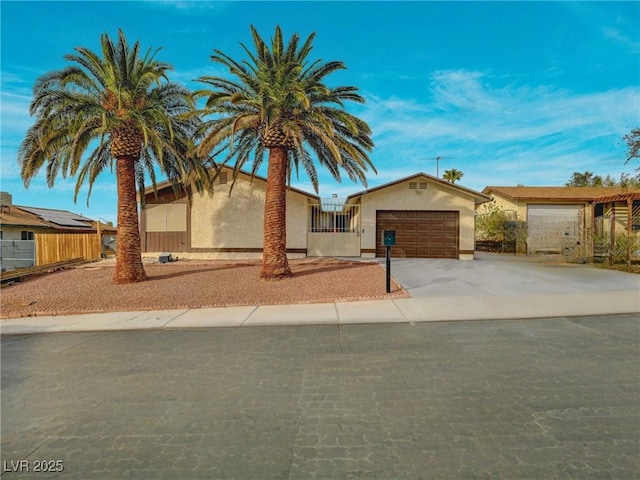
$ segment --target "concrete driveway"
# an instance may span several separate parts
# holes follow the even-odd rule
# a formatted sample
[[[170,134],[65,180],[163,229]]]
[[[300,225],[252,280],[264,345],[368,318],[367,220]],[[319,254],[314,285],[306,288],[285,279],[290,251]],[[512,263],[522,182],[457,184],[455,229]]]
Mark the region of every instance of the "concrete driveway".
[[[586,265],[544,262],[534,258],[520,257],[482,253],[476,253],[476,261],[464,261],[444,259],[392,259],[391,274],[414,298],[465,296],[493,296],[547,294],[576,294],[594,292],[640,292],[640,275],[602,269]],[[385,259],[379,259],[384,266]]]

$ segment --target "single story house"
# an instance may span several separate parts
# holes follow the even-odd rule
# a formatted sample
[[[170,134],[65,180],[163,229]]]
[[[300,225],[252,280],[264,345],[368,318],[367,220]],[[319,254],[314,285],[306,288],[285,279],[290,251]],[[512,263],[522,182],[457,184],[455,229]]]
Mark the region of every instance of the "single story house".
[[[45,265],[76,258],[94,259],[100,257],[107,242],[114,242],[116,231],[114,227],[68,211],[36,207],[14,205],[10,193],[0,191],[0,260],[2,271]]]
[[[579,252],[583,256],[593,256],[588,240],[594,231],[596,218],[601,215],[603,206],[597,207],[597,199],[628,193],[628,189],[616,187],[542,187],[520,186],[487,186],[482,193],[491,196],[497,206],[512,214],[514,220],[527,222],[527,254]]]
[[[342,200],[336,198],[322,199],[317,195],[290,187],[287,192],[287,253],[292,258],[323,256],[369,257],[384,256],[385,252],[381,239],[383,230],[395,230],[397,243],[390,252],[396,257],[412,257],[473,259],[474,245],[474,216],[476,206],[491,199],[488,195],[444,181],[424,173],[417,174],[353,194]],[[241,172],[231,193],[231,171],[224,168],[216,181],[213,195],[195,194],[190,205],[185,195],[176,197],[169,181],[159,184],[156,191],[150,187],[145,190],[145,205],[141,210],[141,238],[143,252],[154,255],[164,252],[190,257],[211,258],[260,258],[262,254],[264,203],[267,179]]]

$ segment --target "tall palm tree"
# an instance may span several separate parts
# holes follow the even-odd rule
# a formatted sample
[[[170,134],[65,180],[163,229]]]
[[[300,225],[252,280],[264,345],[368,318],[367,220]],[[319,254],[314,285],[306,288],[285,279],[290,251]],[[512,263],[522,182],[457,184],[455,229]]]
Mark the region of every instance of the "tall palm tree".
[[[451,183],[455,183],[457,181],[461,180],[461,179],[464,175],[465,174],[461,171],[454,168],[449,170],[444,171],[443,176],[442,178],[447,181]]]
[[[370,128],[365,122],[345,110],[345,103],[351,101],[363,104],[363,99],[352,86],[329,87],[323,83],[326,76],[345,67],[340,61],[325,62],[308,60],[315,34],[311,34],[303,44],[295,33],[285,46],[281,30],[278,26],[270,45],[266,44],[252,25],[253,52],[241,44],[250,59],[238,62],[217,49],[210,58],[225,66],[234,78],[207,76],[198,79],[209,86],[198,93],[206,99],[206,104],[201,113],[210,119],[204,121],[201,130],[203,135],[197,151],[202,156],[228,152],[221,165],[234,160],[234,181],[242,168],[249,164],[251,173],[255,174],[263,162],[265,150],[268,151],[268,167],[264,217],[262,279],[279,279],[291,276],[286,254],[286,188],[292,172],[302,166],[318,192],[318,177],[312,154],[317,158],[317,162],[328,170],[340,182],[342,169],[352,181],[360,181],[366,186],[365,172],[375,169],[367,154],[373,147]]]
[[[155,166],[173,182],[176,189],[183,184],[187,190],[208,188],[207,171],[199,161],[186,154],[193,146],[193,137],[198,125],[197,117],[190,116],[194,106],[190,93],[182,87],[168,81],[167,72],[172,66],[155,60],[156,51],[141,55],[139,41],[130,47],[120,29],[116,45],[106,33],[101,36],[102,56],[86,48],[78,47],[76,53],[64,56],[72,65],[43,75],[34,83],[30,114],[35,117],[35,124],[29,128],[18,153],[22,177],[26,187],[42,167],[46,165],[46,177],[49,188],[53,187],[58,174],[77,176],[74,202],[84,182],[89,184],[88,200],[95,180],[104,170],[113,168],[114,158],[117,183],[117,258],[113,281],[117,284],[143,281],[147,278],[142,264],[136,195],[136,182],[140,193],[144,191],[145,172],[155,187]]]

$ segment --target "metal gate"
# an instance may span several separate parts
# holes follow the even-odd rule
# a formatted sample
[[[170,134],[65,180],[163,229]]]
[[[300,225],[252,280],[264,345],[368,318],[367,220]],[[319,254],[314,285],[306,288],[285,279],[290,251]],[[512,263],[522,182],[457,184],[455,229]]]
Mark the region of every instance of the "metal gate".
[[[360,238],[360,205],[348,205],[336,198],[332,198],[328,201],[310,205],[309,226],[307,236],[307,256],[313,257],[317,256],[322,257],[328,256],[339,257],[359,257],[361,245]]]
[[[35,265],[35,240],[0,240],[0,268],[2,272],[22,268],[27,268]]]

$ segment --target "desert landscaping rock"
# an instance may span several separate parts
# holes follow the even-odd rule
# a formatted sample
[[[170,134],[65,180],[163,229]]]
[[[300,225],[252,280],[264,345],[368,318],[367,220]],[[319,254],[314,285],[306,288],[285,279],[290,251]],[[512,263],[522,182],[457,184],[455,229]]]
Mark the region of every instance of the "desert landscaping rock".
[[[180,261],[166,264],[148,263],[145,267],[149,280],[138,284],[112,285],[113,262],[99,262],[28,279],[2,289],[2,318],[114,311],[178,309],[252,305],[270,305],[403,298],[409,295],[394,281],[391,294],[385,294],[385,269],[376,262],[351,261],[332,259],[306,259],[290,261],[294,277],[288,280],[267,282],[259,280],[260,261]]]

